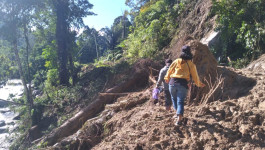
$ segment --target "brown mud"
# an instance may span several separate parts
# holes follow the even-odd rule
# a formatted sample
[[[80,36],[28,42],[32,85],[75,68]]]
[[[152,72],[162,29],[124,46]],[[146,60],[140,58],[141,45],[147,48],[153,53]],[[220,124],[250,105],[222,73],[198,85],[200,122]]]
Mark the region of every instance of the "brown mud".
[[[71,149],[146,149],[189,149],[193,150],[202,149],[265,149],[265,120],[265,79],[265,75],[264,68],[256,65],[264,61],[264,56],[258,60],[249,65],[249,67],[243,69],[237,70],[227,67],[220,67],[216,65],[216,71],[211,73],[220,74],[224,80],[223,86],[218,88],[206,103],[202,103],[200,99],[192,98],[190,102],[186,101],[184,116],[185,118],[184,125],[180,126],[175,126],[174,111],[166,111],[164,107],[164,98],[162,93],[160,96],[160,104],[154,105],[150,95],[155,84],[147,78],[142,78],[146,88],[134,88],[135,91],[131,90],[126,96],[122,96],[116,99],[115,103],[106,105],[104,111],[97,117],[89,120],[74,134],[64,139],[53,146],[49,149],[62,149],[67,146]],[[200,78],[205,72],[205,78],[207,77],[206,70],[210,70],[209,76],[211,69],[203,68],[205,66],[213,66],[210,61],[198,59],[196,63]],[[148,70],[152,62],[148,60],[141,60],[135,67],[137,68],[135,73],[143,69]],[[200,53],[196,53],[201,47],[193,48],[194,58],[200,57]],[[202,96],[211,90],[206,88],[201,91]],[[216,82],[217,78],[211,77],[212,82]],[[201,44],[196,41],[190,41],[193,43]],[[195,91],[195,95],[198,95],[198,91]],[[151,74],[146,71],[147,75]],[[131,87],[135,86],[132,83]]]

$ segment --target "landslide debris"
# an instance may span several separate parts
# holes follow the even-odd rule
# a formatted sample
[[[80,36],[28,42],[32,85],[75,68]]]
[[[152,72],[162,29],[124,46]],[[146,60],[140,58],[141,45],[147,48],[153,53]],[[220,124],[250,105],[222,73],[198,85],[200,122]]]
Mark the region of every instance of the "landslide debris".
[[[258,149],[265,149],[265,120],[265,95],[265,73],[260,71],[260,68],[246,68],[239,70],[226,67],[217,67],[217,72],[225,77],[223,89],[216,91],[211,101],[203,105],[195,99],[188,105],[186,104],[184,113],[185,121],[183,126],[175,126],[174,113],[173,111],[169,112],[164,109],[163,94],[161,94],[159,105],[154,105],[151,96],[153,82],[149,81],[146,88],[128,94],[117,98],[115,103],[106,105],[104,111],[97,117],[86,121],[82,128],[72,135],[64,139],[53,146],[49,149],[63,149],[68,146],[71,149],[96,149],[94,150],[107,149],[192,149]],[[140,69],[139,70],[148,68],[151,63],[138,63],[146,67],[135,67]],[[263,57],[255,64],[264,61]],[[197,67],[198,71],[203,68]],[[195,57],[200,54],[195,53]]]
[[[250,78],[256,81],[254,87],[251,85],[246,86],[246,88],[250,89],[244,96],[231,99],[224,99],[215,101],[202,106],[185,106],[185,125],[181,126],[175,126],[173,117],[174,113],[166,111],[162,105],[155,106],[151,104],[152,99],[142,105],[139,105],[127,111],[122,110],[113,115],[114,116],[103,125],[105,126],[104,131],[108,131],[104,136],[102,142],[92,148],[96,150],[101,149],[189,149],[193,150],[204,149],[239,149],[253,149],[258,150],[265,149],[265,95],[265,73],[262,67],[251,67],[264,62],[265,54],[260,59],[254,62],[244,69],[238,70],[230,69],[240,77]],[[151,95],[151,88],[143,93]],[[198,112],[198,108],[203,108],[202,111]],[[137,98],[142,98],[138,96]]]

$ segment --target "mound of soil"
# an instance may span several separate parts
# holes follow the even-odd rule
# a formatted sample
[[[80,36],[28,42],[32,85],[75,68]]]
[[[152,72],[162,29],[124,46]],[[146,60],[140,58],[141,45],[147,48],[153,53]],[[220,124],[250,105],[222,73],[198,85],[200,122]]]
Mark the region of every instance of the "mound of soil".
[[[243,95],[249,91],[255,84],[255,80],[246,77],[236,73],[234,69],[227,67],[217,67],[217,62],[216,60],[210,51],[207,45],[203,44],[200,42],[189,36],[187,36],[182,38],[170,48],[172,54],[171,58],[175,59],[179,57],[181,50],[182,45],[188,45],[191,47],[191,51],[193,55],[193,61],[197,68],[198,74],[201,81],[207,85],[206,87],[202,88],[198,88],[194,85],[191,91],[191,93],[188,104],[193,104],[195,100],[195,103],[200,103],[203,97],[214,87],[211,86],[217,83],[222,79],[224,79],[224,84],[220,85],[212,94],[208,99],[209,102],[216,100],[224,100],[230,98],[235,98]]]

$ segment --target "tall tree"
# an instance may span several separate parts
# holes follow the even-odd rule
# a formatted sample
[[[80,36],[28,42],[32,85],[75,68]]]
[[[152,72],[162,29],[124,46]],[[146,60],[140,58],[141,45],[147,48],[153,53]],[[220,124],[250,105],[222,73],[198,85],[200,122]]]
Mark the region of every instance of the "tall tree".
[[[69,52],[66,50],[70,50],[72,48],[67,48],[67,42],[69,42],[70,30],[76,28],[78,28],[77,29],[85,25],[84,24],[82,18],[88,15],[92,15],[95,14],[90,11],[89,10],[94,6],[88,2],[90,1],[84,0],[52,0],[51,2],[53,6],[53,10],[56,16],[56,34],[57,50],[59,66],[59,76],[60,84],[63,85],[69,85],[69,68],[67,67]]]
[[[98,32],[96,29],[92,28],[86,27],[82,34],[80,35],[79,36],[77,41],[79,48],[78,57],[80,62],[83,63],[88,63],[93,62],[96,57],[97,61],[101,55],[110,47],[107,46],[109,46],[108,42],[105,36],[104,37],[105,33],[102,30]]]
[[[41,1],[35,0],[1,0],[0,3],[0,18],[2,23],[3,23],[0,30],[3,38],[11,43],[13,52],[14,52],[17,63],[19,70],[20,77],[22,81],[24,87],[24,91],[27,99],[27,103],[29,108],[29,114],[31,115],[32,119],[32,124],[33,124],[37,123],[35,122],[36,118],[33,117],[32,113],[31,113],[34,108],[34,104],[31,90],[31,86],[30,82],[26,82],[31,80],[27,80],[26,74],[30,75],[28,62],[29,52],[29,43],[27,34],[29,26],[27,26],[31,23],[31,19],[30,16],[37,12],[37,7],[41,5]],[[26,47],[26,67],[23,67],[19,53],[18,41],[20,37],[22,37],[21,33],[24,28],[24,33],[25,41],[27,46]]]
[[[129,13],[132,21],[133,23],[135,18],[138,14],[139,15],[140,10],[142,6],[144,6],[145,3],[150,2],[150,0],[126,0],[125,3],[125,4],[131,8],[131,11]]]
[[[115,49],[116,46],[128,36],[129,32],[129,28],[131,25],[131,23],[128,18],[127,19],[125,12],[123,16],[120,16],[116,18],[115,19],[111,28],[112,34],[112,44],[111,49]]]
[[[65,0],[54,0],[53,3],[54,9],[56,16],[56,34],[57,50],[59,66],[59,76],[60,84],[63,85],[68,85],[69,83],[69,72],[67,68],[68,57],[67,46],[67,39],[69,31],[69,25],[67,21],[69,12],[69,2]]]

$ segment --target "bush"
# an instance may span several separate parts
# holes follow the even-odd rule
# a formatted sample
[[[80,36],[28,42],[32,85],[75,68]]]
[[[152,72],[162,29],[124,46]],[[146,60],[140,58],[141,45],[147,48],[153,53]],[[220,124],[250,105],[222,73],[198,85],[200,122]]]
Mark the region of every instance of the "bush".
[[[159,51],[164,47],[168,45],[173,37],[178,25],[176,21],[177,16],[183,11],[184,3],[172,1],[157,0],[155,1],[151,1],[145,4],[141,9],[138,16],[134,19],[135,27],[130,29],[133,31],[130,35],[129,33],[128,39],[123,42],[121,46],[125,51],[127,57],[134,59],[141,58],[150,58],[154,59],[160,54]]]
[[[59,79],[58,70],[56,69],[50,69],[49,71],[48,69],[47,76],[47,82],[53,86],[59,85]]]
[[[229,64],[231,66],[237,69],[239,69],[247,67],[247,65],[248,65],[250,61],[246,58],[240,58],[235,61],[231,61]]]
[[[223,0],[213,0],[213,12],[218,15],[218,25],[217,30],[219,30],[221,34],[221,37],[223,45],[223,55],[228,56],[234,59],[239,59],[235,62],[231,63],[234,65],[241,62],[245,65],[244,63],[248,62],[247,60],[252,61],[265,52],[265,21],[264,23],[265,15],[265,5],[264,1],[260,0],[239,0],[235,1]],[[240,58],[242,57],[246,58],[246,60]],[[237,64],[238,67],[243,65]]]

